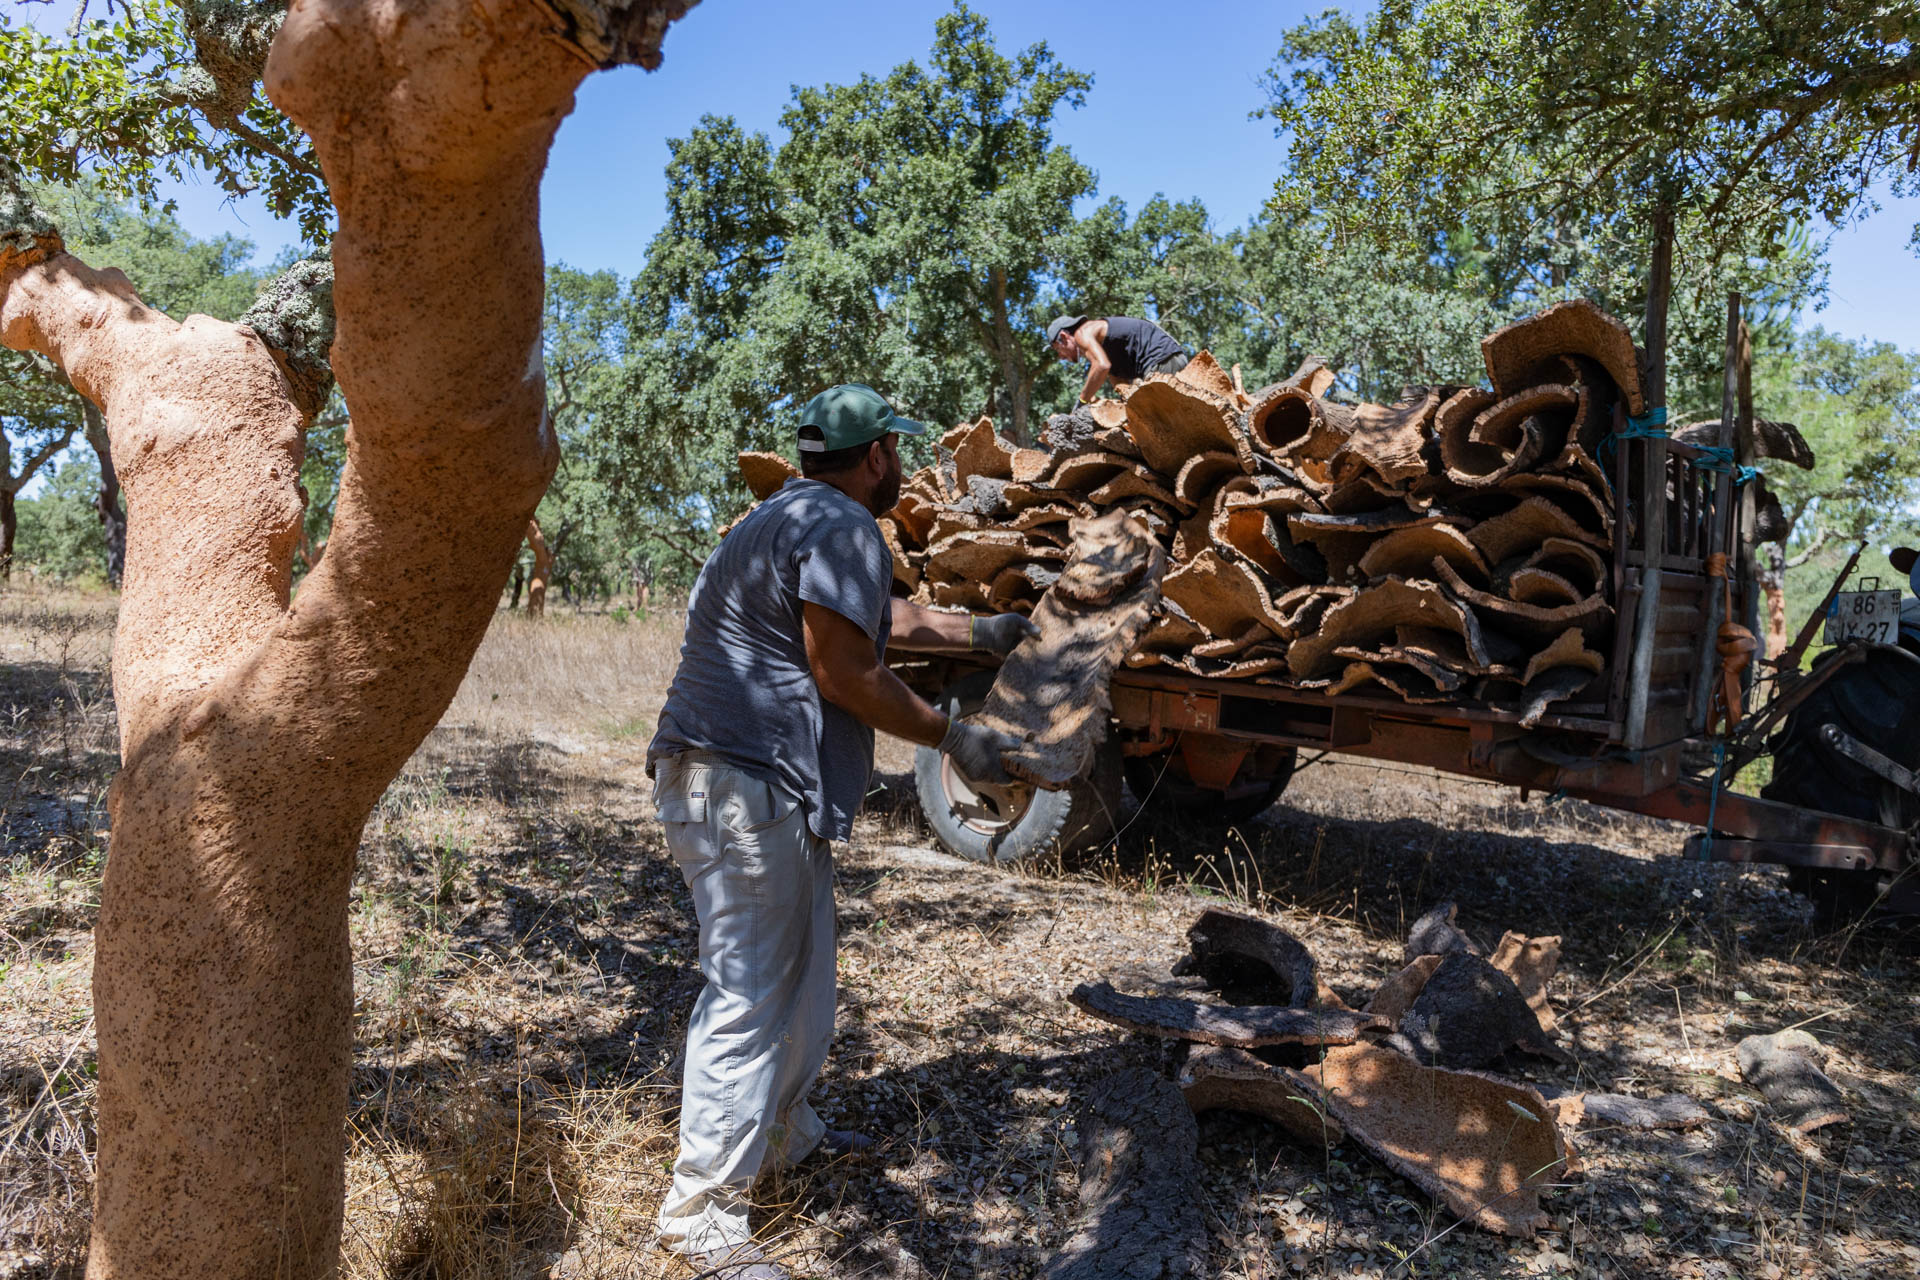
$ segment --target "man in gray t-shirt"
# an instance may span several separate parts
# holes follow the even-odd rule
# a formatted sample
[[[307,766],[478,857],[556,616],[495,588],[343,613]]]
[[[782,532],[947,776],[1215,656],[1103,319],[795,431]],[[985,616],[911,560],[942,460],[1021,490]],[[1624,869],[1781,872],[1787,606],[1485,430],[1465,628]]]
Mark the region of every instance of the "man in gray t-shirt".
[[[805,407],[798,441],[804,478],[790,481],[734,527],[705,564],[690,597],[682,656],[648,756],[659,816],[700,918],[700,965],[707,981],[690,1020],[675,1180],[659,1211],[660,1241],[723,1280],[773,1280],[788,1273],[752,1245],[747,1219],[751,1184],[766,1164],[798,1161],[818,1146],[843,1153],[861,1150],[865,1138],[827,1128],[804,1100],[826,1056],[833,1026],[835,975],[831,840],[847,840],[870,777],[875,728],[941,750],[976,780],[1006,782],[1000,753],[1016,744],[1003,735],[951,719],[911,692],[882,662],[890,635],[911,639],[913,649],[1009,651],[1036,628],[1018,613],[979,618],[921,608],[891,596],[892,559],[874,520],[897,502],[902,476],[894,437],[925,429],[896,415],[873,389],[853,384],[830,388]]]

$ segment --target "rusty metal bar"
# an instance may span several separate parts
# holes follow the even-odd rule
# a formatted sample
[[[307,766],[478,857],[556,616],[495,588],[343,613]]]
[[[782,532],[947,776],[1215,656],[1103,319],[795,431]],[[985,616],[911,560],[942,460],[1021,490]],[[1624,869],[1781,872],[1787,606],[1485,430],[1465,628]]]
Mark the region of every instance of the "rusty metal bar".
[[[1872,857],[1867,865],[1897,872],[1905,862],[1910,840],[1905,832],[1871,823],[1758,798],[1720,788],[1716,801],[1712,784],[1685,779],[1668,788],[1637,797],[1573,787],[1567,793],[1593,803],[1706,828],[1711,820],[1716,848],[1723,838],[1781,845],[1867,850]]]
[[[1783,674],[1797,672],[1805,651],[1825,619],[1843,585],[1852,574],[1867,544],[1862,542],[1855,550],[1843,568],[1833,581],[1820,604],[1809,618],[1789,648],[1775,662],[1775,670]]]
[[[1875,866],[1875,851],[1864,846],[1838,844],[1812,845],[1770,840],[1751,840],[1742,838],[1710,837],[1703,832],[1688,837],[1682,856],[1689,860],[1737,863],[1763,863],[1829,869],[1864,871]]]

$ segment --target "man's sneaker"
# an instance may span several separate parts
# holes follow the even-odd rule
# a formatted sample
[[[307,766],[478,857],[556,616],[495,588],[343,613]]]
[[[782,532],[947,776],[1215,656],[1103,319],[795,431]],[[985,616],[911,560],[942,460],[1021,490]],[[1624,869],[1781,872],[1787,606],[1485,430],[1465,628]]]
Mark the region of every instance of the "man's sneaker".
[[[688,1260],[703,1280],[792,1280],[789,1268],[771,1260],[757,1244],[747,1243],[689,1255]]]
[[[880,1145],[877,1139],[853,1130],[827,1129],[820,1140],[818,1151],[832,1158],[862,1157],[873,1153]]]

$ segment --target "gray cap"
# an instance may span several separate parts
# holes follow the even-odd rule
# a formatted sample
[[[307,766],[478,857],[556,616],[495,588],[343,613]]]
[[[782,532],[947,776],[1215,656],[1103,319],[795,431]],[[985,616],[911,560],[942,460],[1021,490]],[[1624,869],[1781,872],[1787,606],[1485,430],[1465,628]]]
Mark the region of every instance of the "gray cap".
[[[1086,320],[1085,315],[1064,315],[1054,318],[1050,323],[1046,332],[1046,342],[1050,347],[1062,332],[1071,331]]]

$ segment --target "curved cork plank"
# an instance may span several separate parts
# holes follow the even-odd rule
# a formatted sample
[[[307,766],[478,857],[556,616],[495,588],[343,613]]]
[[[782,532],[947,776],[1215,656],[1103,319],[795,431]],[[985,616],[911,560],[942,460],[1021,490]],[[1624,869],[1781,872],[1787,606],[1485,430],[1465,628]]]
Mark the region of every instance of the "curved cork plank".
[[[1215,1006],[1173,997],[1142,997],[1127,995],[1103,981],[1077,985],[1068,1000],[1087,1014],[1143,1034],[1208,1044],[1252,1048],[1278,1044],[1339,1045],[1355,1044],[1364,1032],[1389,1029],[1384,1019],[1346,1009],[1307,1009],[1279,1006]]]
[[[1646,411],[1640,373],[1640,356],[1625,325],[1587,300],[1576,299],[1554,305],[1537,314],[1501,328],[1481,341],[1483,359],[1491,384],[1503,394],[1511,394],[1537,380],[1540,367],[1557,355],[1580,355],[1592,359],[1604,368],[1626,401],[1629,413],[1637,415]]]
[[[1354,411],[1351,434],[1330,460],[1331,477],[1336,485],[1356,479],[1369,471],[1390,487],[1399,487],[1430,472],[1426,452],[1435,413],[1450,388],[1410,388],[1407,394],[1390,406],[1363,404]]]
[[[1179,1083],[1191,1110],[1197,1115],[1221,1109],[1259,1115],[1278,1124],[1303,1145],[1317,1149],[1334,1147],[1346,1139],[1345,1130],[1326,1107],[1317,1085],[1302,1072],[1267,1062],[1239,1048],[1211,1046],[1193,1053],[1182,1068]]]
[[[1345,1003],[1319,978],[1317,960],[1306,946],[1285,929],[1259,917],[1212,908],[1203,911],[1186,932],[1191,952],[1174,966],[1174,975],[1197,974],[1217,989],[1243,984],[1250,975],[1256,980],[1283,984],[1287,989],[1286,1003],[1292,1007],[1346,1009]],[[1257,972],[1262,968],[1267,974],[1263,980]],[[1247,973],[1248,965],[1256,967],[1254,974]]]
[[[1246,470],[1253,470],[1251,449],[1240,428],[1240,415],[1230,395],[1220,395],[1180,379],[1178,375],[1154,375],[1136,384],[1126,398],[1127,427],[1147,464],[1168,477],[1177,476],[1187,461],[1197,453],[1227,451],[1247,460]]]
[[[1030,615],[1041,633],[1022,642],[1002,665],[979,721],[1011,736],[1022,745],[1003,758],[1008,772],[1045,789],[1058,789],[1080,776],[1107,730],[1110,674],[1135,648],[1153,619],[1166,562],[1164,551],[1125,512],[1115,511],[1098,518],[1074,520],[1072,557]]]
[[[763,501],[776,492],[789,480],[801,476],[798,468],[782,455],[765,452],[741,452],[736,459],[743,480],[756,501]]]
[[[1574,1164],[1571,1149],[1538,1091],[1485,1074],[1422,1066],[1396,1051],[1371,1044],[1329,1049],[1323,1062],[1302,1073],[1319,1086],[1327,1108],[1353,1138],[1393,1169],[1442,1200],[1453,1213],[1491,1231],[1530,1239],[1548,1220],[1539,1203],[1539,1192],[1568,1174]]]

